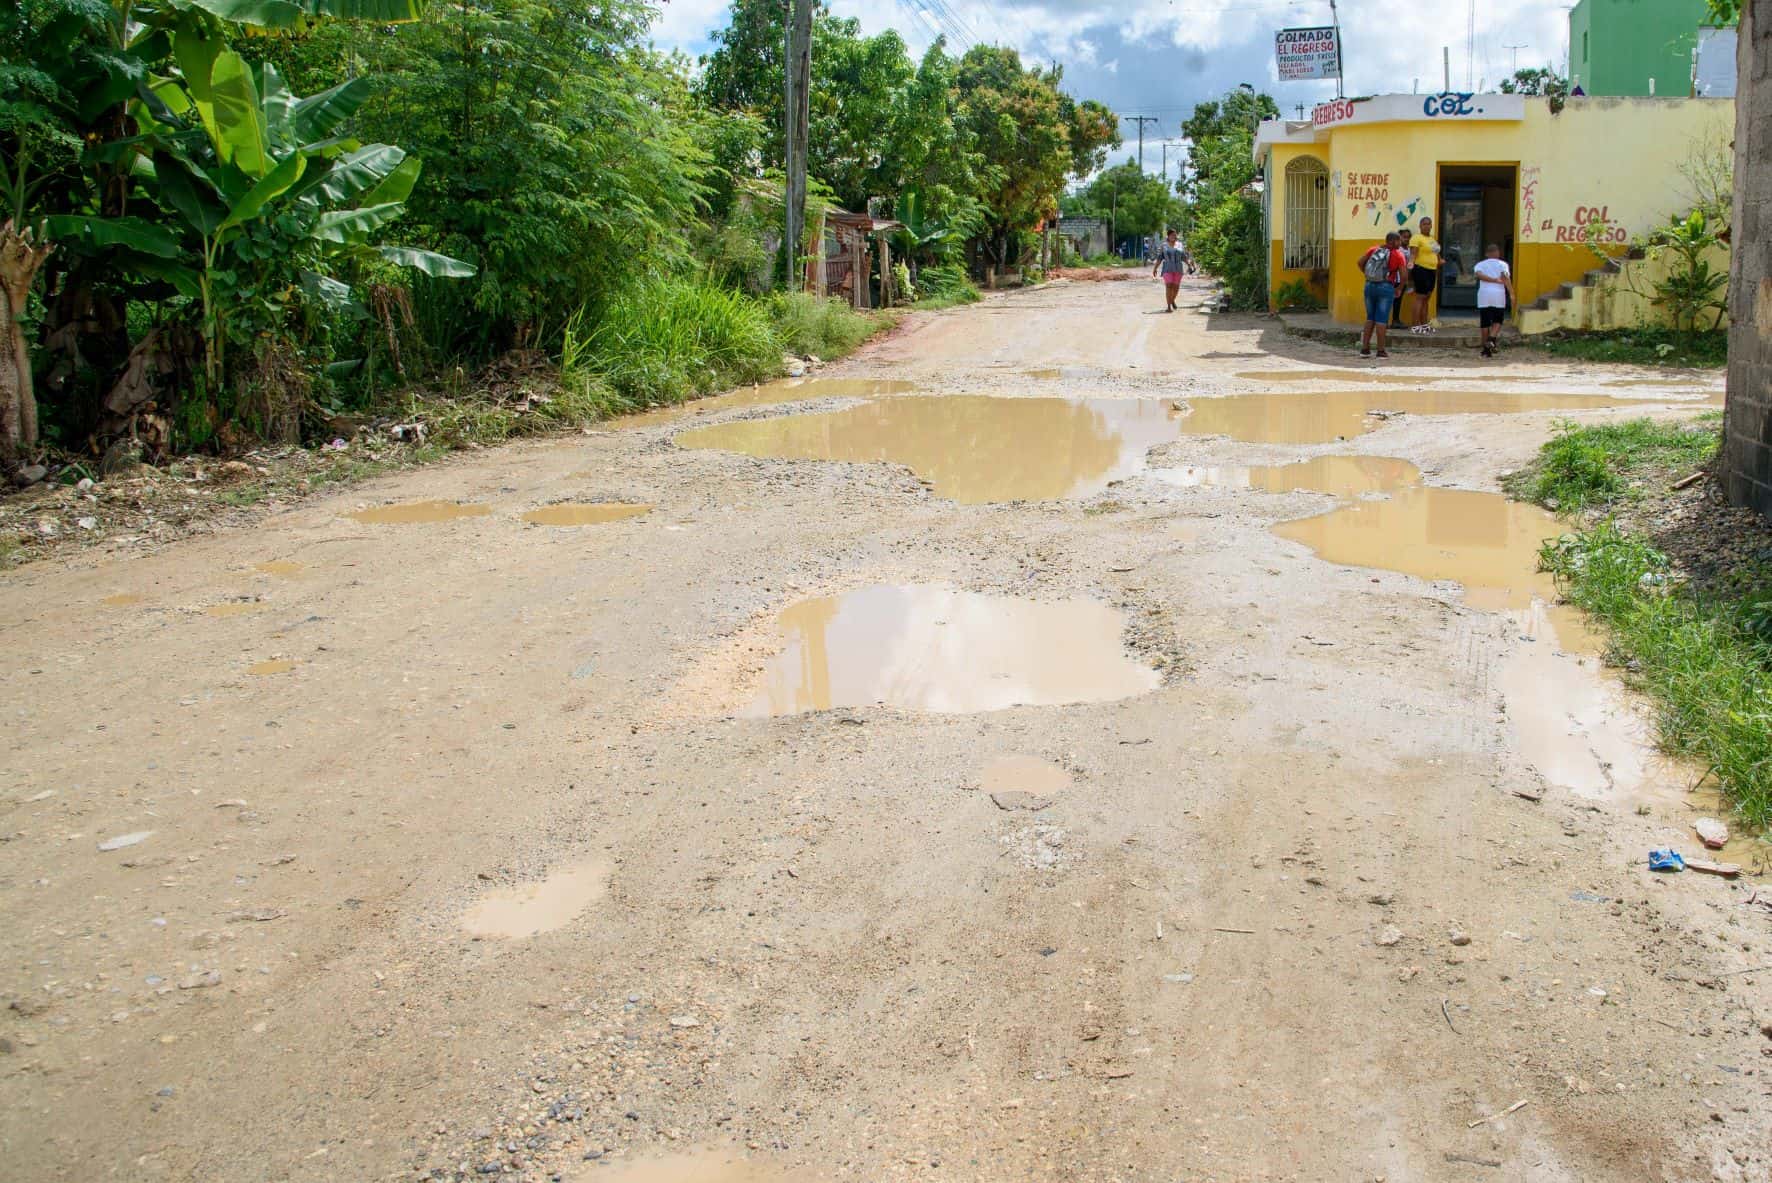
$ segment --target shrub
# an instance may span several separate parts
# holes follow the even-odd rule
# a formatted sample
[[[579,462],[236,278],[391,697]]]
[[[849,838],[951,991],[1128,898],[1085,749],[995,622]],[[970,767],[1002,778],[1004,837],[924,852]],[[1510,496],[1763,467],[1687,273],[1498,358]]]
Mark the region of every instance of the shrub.
[[[768,310],[783,349],[798,355],[811,355],[828,361],[851,352],[874,332],[878,324],[877,318],[854,310],[842,301],[802,292],[783,292],[772,296],[768,302]]]
[[[961,265],[955,264],[926,265],[919,270],[917,303],[921,306],[948,306],[975,302],[982,298]]]
[[[1275,308],[1280,311],[1298,310],[1303,311],[1321,311],[1324,306],[1304,281],[1292,280],[1278,288],[1274,293],[1273,300]]]
[[[1232,308],[1242,310],[1265,310],[1267,306],[1266,273],[1267,244],[1260,205],[1239,193],[1233,193],[1200,213],[1190,240],[1202,269],[1218,278],[1225,284]]]
[[[779,371],[782,345],[765,305],[734,291],[686,280],[656,280],[633,286],[612,299],[585,338],[588,362],[623,402],[637,406],[677,401],[724,386],[759,380]]]

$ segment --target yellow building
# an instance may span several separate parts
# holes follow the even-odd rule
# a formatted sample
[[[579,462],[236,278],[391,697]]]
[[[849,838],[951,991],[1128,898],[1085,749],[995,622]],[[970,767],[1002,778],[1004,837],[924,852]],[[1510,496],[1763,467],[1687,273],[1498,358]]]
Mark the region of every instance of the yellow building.
[[[1632,238],[1691,208],[1694,188],[1687,176],[1690,163],[1726,150],[1733,137],[1734,100],[1574,98],[1554,114],[1548,99],[1500,94],[1383,95],[1324,103],[1307,119],[1263,122],[1255,144],[1256,161],[1264,167],[1270,293],[1292,282],[1305,283],[1339,323],[1358,324],[1364,319],[1360,256],[1389,231],[1417,228],[1422,216],[1432,216],[1445,253],[1438,314],[1453,318],[1476,305],[1472,268],[1489,242],[1499,244],[1511,265],[1522,305],[1578,282],[1603,263],[1586,241],[1589,224],[1601,224],[1597,237],[1608,252],[1623,254]],[[1540,331],[1567,323],[1565,313],[1535,314],[1525,330]],[[1642,312],[1642,301],[1583,302],[1583,316],[1599,306]]]

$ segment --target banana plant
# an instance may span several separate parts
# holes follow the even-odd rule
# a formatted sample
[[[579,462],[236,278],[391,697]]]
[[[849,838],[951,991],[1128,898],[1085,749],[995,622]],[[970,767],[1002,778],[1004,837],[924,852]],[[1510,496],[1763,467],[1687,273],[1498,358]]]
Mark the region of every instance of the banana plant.
[[[298,266],[304,288],[333,308],[351,307],[349,288],[330,273],[348,256],[375,257],[441,278],[473,275],[472,265],[433,252],[372,244],[375,233],[399,217],[420,173],[420,162],[393,144],[364,144],[335,134],[373,91],[373,83],[359,77],[305,99],[292,94],[272,64],[255,73],[239,54],[212,41],[180,31],[173,48],[180,74],[155,80],[137,106],[137,124],[154,130],[157,143],[142,173],[150,191],[188,226],[201,245],[195,272],[166,268],[166,279],[201,302],[206,376],[212,384],[222,377],[229,308],[261,294],[243,278],[267,272],[269,264],[286,261]]]

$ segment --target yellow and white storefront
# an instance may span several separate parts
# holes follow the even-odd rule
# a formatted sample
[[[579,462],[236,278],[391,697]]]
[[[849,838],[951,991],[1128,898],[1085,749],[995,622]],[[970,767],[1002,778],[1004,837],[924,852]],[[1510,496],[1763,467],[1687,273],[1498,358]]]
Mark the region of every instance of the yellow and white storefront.
[[[1517,293],[1525,305],[1600,266],[1587,231],[1599,222],[1596,238],[1606,251],[1622,255],[1632,238],[1690,209],[1694,199],[1686,165],[1727,147],[1733,135],[1734,100],[1574,98],[1554,114],[1547,99],[1512,94],[1383,95],[1321,104],[1308,120],[1271,120],[1261,124],[1254,151],[1264,170],[1270,294],[1302,282],[1339,323],[1363,321],[1361,255],[1389,231],[1417,228],[1421,217],[1432,217],[1445,254],[1437,314],[1453,317],[1475,306],[1474,266],[1488,243],[1499,244],[1513,269]]]

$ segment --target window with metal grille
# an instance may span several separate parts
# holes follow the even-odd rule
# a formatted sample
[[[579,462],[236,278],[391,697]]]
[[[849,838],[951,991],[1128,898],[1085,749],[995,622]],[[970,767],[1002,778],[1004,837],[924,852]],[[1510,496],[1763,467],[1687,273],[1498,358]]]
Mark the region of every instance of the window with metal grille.
[[[1330,203],[1329,182],[1325,164],[1313,157],[1298,157],[1288,163],[1285,170],[1285,231],[1283,248],[1284,268],[1294,270],[1324,270],[1328,269]]]

